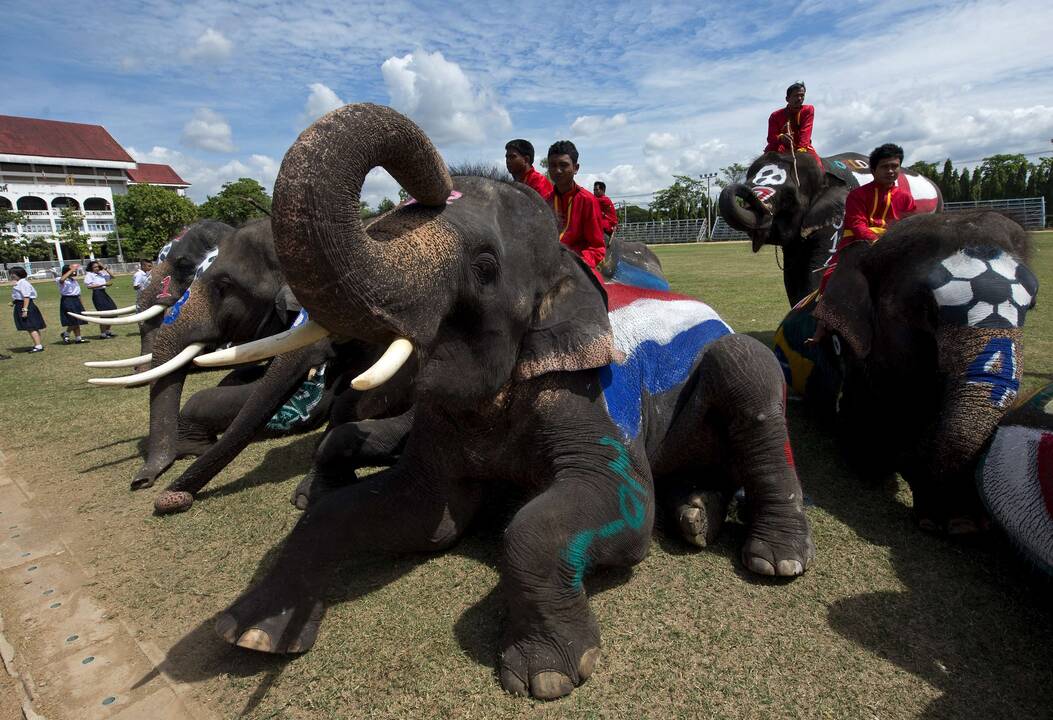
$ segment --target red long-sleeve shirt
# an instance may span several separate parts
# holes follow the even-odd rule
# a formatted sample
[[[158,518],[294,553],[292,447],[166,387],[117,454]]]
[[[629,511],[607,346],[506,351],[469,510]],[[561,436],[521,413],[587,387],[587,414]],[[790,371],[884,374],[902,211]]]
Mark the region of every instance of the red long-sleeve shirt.
[[[917,211],[917,207],[909,189],[896,185],[889,188],[872,181],[851,191],[846,198],[844,229],[834,254],[827,266],[820,283],[820,292],[824,291],[826,286],[838,263],[840,252],[849,245],[864,240],[870,243],[876,242],[886,231],[893,224],[904,217]]]
[[[601,214],[601,229],[607,234],[612,234],[619,223],[616,210],[614,204],[606,194],[602,196],[596,196],[599,203]]]
[[[594,195],[577,184],[564,196],[554,189],[548,201],[556,215],[560,230],[560,241],[580,256],[590,268],[595,268],[603,259],[606,252],[605,240],[601,224],[601,213],[598,200]]]
[[[816,150],[812,147],[811,140],[815,111],[812,105],[803,105],[798,111],[794,112],[785,107],[775,111],[769,116],[767,142],[764,151],[769,152],[774,151],[782,153],[797,152],[807,152],[815,159],[821,169],[823,167],[822,162]],[[788,131],[793,138],[792,147],[781,135]]]
[[[531,165],[520,182],[525,184],[537,191],[540,196],[547,201],[553,192],[553,186],[549,179],[534,169]]]

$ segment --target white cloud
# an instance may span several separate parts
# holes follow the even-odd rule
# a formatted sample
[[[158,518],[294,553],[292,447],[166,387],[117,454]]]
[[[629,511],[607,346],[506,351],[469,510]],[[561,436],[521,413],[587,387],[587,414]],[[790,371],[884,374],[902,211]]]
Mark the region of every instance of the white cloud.
[[[386,197],[398,204],[400,185],[386,171],[379,167],[374,169],[366,176],[361,195],[362,200],[368,203],[375,210],[381,200]]]
[[[221,32],[209,27],[197,40],[194,46],[186,51],[185,56],[188,61],[214,62],[228,58],[232,53],[232,44]]]
[[[421,49],[401,57],[389,57],[380,68],[393,106],[416,121],[437,144],[456,143],[482,143],[490,131],[508,131],[511,127],[511,119],[508,112],[489,89],[475,87],[457,63],[446,60],[441,52],[429,53]]]
[[[235,148],[233,143],[231,128],[222,116],[208,108],[199,108],[195,113],[194,117],[185,124],[183,129],[182,142],[189,146],[216,152],[234,152]]]
[[[346,104],[333,90],[324,84],[315,82],[308,86],[311,91],[304,108],[304,116],[307,122],[312,122],[319,117]]]
[[[607,118],[601,116],[587,115],[579,116],[571,125],[570,129],[572,134],[585,137],[622,127],[627,124],[627,117],[625,113],[619,113]]]
[[[245,177],[257,179],[270,194],[281,162],[265,154],[253,154],[244,160],[236,159],[217,165],[162,146],[154,146],[148,151],[141,151],[129,146],[128,151],[137,162],[161,163],[169,165],[184,179],[192,184],[187,194],[197,202],[203,202],[207,195],[215,195],[221,188],[223,183]]]

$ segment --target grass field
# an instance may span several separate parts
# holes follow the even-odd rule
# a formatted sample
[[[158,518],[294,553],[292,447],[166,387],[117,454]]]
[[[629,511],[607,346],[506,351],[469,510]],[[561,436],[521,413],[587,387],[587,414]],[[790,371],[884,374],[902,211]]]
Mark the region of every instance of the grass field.
[[[211,619],[251,583],[299,515],[288,499],[308,464],[316,435],[252,445],[206,490],[188,513],[162,518],[151,516],[154,490],[129,492],[147,422],[147,390],[91,389],[81,361],[138,355],[138,335],[122,329],[117,340],[65,347],[60,344],[54,283],[41,283],[39,304],[49,324],[44,354],[28,355],[28,334],[13,331],[9,308],[0,320],[0,350],[15,356],[0,363],[4,452],[12,475],[21,476],[95,577],[92,593],[146,638],[167,651],[166,673],[195,685],[195,696],[222,717],[278,718],[439,717],[490,718],[537,717],[904,718],[1049,718],[1053,707],[1053,594],[1020,563],[997,534],[970,545],[957,544],[921,534],[911,521],[909,492],[894,478],[878,486],[863,484],[839,459],[827,430],[808,417],[800,403],[790,404],[791,433],[818,550],[817,562],[805,576],[787,585],[749,577],[736,562],[744,527],[731,522],[714,548],[695,552],[658,531],[649,557],[630,573],[600,573],[587,584],[603,635],[604,655],[593,678],[567,699],[549,705],[506,696],[495,677],[500,608],[496,594],[499,527],[491,522],[442,557],[409,557],[347,569],[332,580],[329,614],[315,649],[290,661],[231,648],[212,635]],[[707,299],[737,329],[768,341],[786,309],[780,274],[770,247],[755,257],[744,244],[657,248],[675,290]],[[1053,319],[1040,294],[1038,310],[1026,318],[1025,390],[1053,381]],[[1053,287],[1053,233],[1038,234],[1033,268],[1047,290]],[[129,277],[121,277],[113,294],[119,306],[134,301]],[[198,375],[187,390],[203,387],[217,376]],[[160,480],[162,486],[189,463],[183,460]]]

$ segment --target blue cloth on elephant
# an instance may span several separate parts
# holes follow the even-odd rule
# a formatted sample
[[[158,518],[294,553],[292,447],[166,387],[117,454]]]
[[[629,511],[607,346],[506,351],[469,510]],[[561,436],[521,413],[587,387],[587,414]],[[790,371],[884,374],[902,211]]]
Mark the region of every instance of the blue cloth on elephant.
[[[297,390],[270,419],[266,426],[269,431],[288,432],[292,430],[297,426],[305,424],[309,421],[312,411],[321,401],[325,387],[325,375],[326,365],[322,364],[316,371],[305,380]]]
[[[844,372],[840,354],[840,341],[836,335],[830,336],[830,341],[811,344],[805,342],[816,333],[817,322],[813,315],[818,299],[818,293],[813,292],[794,307],[779,325],[775,333],[773,350],[783,370],[787,385],[821,412],[833,414],[836,410],[840,396]]]

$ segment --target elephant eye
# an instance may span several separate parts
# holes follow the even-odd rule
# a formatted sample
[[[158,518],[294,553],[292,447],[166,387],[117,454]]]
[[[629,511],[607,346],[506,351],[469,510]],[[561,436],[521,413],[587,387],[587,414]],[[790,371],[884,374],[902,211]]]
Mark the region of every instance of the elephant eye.
[[[496,256],[491,251],[483,251],[476,256],[472,264],[472,270],[478,282],[485,285],[493,283],[498,275],[499,267]]]

